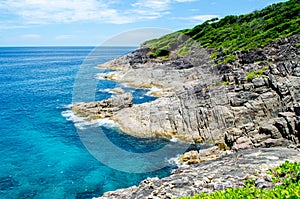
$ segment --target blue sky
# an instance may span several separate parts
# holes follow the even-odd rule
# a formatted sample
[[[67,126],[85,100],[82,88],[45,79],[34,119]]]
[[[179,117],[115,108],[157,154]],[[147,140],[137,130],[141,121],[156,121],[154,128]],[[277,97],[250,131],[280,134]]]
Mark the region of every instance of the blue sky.
[[[214,17],[223,17],[227,15],[234,15],[247,13],[259,9],[276,2],[282,2],[285,0],[0,0],[0,46],[97,46],[114,36],[132,30],[149,27],[153,27],[138,33],[147,35],[158,36],[167,32],[164,30],[176,30],[190,28],[204,21]],[[140,41],[134,40],[126,42],[135,45]],[[155,34],[150,31],[156,32]]]

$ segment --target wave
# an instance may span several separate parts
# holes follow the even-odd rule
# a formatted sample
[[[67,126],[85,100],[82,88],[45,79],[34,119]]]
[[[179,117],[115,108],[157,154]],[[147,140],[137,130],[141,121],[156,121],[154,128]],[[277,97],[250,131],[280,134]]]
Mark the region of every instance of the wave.
[[[94,78],[98,80],[106,80],[106,78],[105,78],[103,73],[99,73],[95,75]]]
[[[105,88],[107,89],[102,89],[98,90],[98,92],[105,93],[107,93],[114,94],[113,89]]]
[[[172,137],[170,140],[170,142],[174,142],[175,143],[179,141],[179,139],[173,136]]]
[[[62,116],[66,118],[67,121],[73,122],[76,128],[81,129],[86,129],[92,127],[102,127],[100,126],[112,128],[118,126],[114,121],[108,118],[93,120],[89,121],[85,120],[85,118],[77,116],[76,116],[72,110],[66,110],[61,112]]]

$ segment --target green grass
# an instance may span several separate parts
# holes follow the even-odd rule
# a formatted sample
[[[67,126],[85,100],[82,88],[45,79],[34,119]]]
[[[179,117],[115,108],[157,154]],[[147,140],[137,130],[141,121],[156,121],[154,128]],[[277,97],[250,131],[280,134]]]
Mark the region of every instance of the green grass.
[[[183,47],[179,49],[178,54],[179,57],[183,57],[185,55],[189,54],[191,52],[189,47],[187,46],[183,46]]]
[[[230,63],[236,60],[238,58],[236,56],[232,54],[227,54],[229,55],[225,55],[222,60],[220,60],[219,59],[218,64],[225,64]]]
[[[294,34],[300,33],[300,0],[290,0],[282,3],[273,4],[259,11],[255,11],[251,13],[237,16],[227,16],[221,19],[216,19],[209,20],[193,28],[179,31],[166,35],[161,38],[145,42],[152,51],[154,56],[158,57],[162,55],[157,51],[165,50],[166,51],[179,50],[180,57],[190,52],[185,48],[193,45],[197,45],[206,48],[212,48],[220,52],[223,52],[228,55],[235,51],[255,49],[259,47],[262,47],[278,39],[290,36]],[[229,62],[234,61],[234,56],[224,58],[224,62]],[[216,59],[217,52],[212,55],[212,59]],[[298,43],[296,47],[300,47]]]
[[[263,68],[259,70],[255,70],[250,72],[246,75],[246,79],[249,83],[250,82],[256,77],[260,78],[264,76],[263,75],[264,71],[268,69],[270,67],[267,66],[263,67]]]
[[[282,184],[277,186],[273,189],[260,189],[255,187],[254,184],[255,184],[253,179],[249,179],[245,181],[246,187],[240,188],[229,188],[223,191],[221,190],[210,194],[204,193],[194,196],[180,198],[183,199],[251,199],[255,198],[266,199],[296,199],[300,198],[300,162],[291,163],[287,161],[281,165],[270,170],[268,173],[272,175],[274,182]]]

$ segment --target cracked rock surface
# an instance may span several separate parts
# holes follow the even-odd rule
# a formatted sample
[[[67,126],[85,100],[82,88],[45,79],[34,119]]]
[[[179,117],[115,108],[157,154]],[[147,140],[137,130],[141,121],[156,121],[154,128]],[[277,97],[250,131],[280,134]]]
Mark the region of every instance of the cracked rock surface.
[[[109,117],[115,121],[125,133],[141,137],[165,137],[170,138],[175,137],[186,142],[205,142],[237,150],[261,147],[299,145],[300,131],[300,48],[295,46],[300,40],[300,34],[276,41],[261,49],[235,53],[238,58],[234,62],[226,64],[219,64],[217,59],[214,63],[210,58],[210,49],[193,48],[190,54],[183,57],[172,57],[166,61],[149,57],[149,49],[143,47],[129,54],[99,66],[119,71],[108,74],[104,77],[129,84],[135,87],[144,88],[156,87],[158,90],[154,93],[159,97],[154,101],[142,104],[131,104],[132,97],[123,94],[116,100],[111,99],[91,104],[74,106],[74,110],[88,117],[101,118]],[[263,69],[263,75],[246,80],[248,73]],[[220,86],[219,82],[227,82],[227,86]]]
[[[203,192],[207,192],[207,193],[228,188],[245,187],[244,181],[247,179],[253,179],[257,188],[270,188],[274,187],[271,177],[266,172],[267,170],[283,163],[287,160],[294,162],[300,162],[300,154],[298,150],[276,147],[272,148],[259,148],[246,150],[224,156],[215,160],[211,160],[203,163],[192,165],[183,165],[176,170],[168,177],[160,179],[158,178],[149,178],[143,181],[137,186],[135,186],[110,192],[106,192],[100,199],[163,199],[161,198],[169,199],[194,195]]]

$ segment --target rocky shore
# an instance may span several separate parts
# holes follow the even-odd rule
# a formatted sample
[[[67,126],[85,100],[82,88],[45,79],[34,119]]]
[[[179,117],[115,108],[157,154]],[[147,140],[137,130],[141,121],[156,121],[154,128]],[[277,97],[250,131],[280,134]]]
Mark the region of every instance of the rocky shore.
[[[257,188],[271,188],[275,186],[272,182],[271,176],[266,173],[268,169],[272,168],[281,164],[287,160],[293,162],[298,162],[300,159],[300,153],[296,150],[284,148],[274,148],[263,148],[246,150],[224,156],[216,160],[211,160],[200,164],[192,165],[183,165],[173,172],[171,176],[162,179],[154,178],[149,178],[142,181],[139,185],[111,192],[108,192],[98,199],[135,199],[139,198],[144,199],[169,199],[193,195],[203,192],[207,193],[228,188],[245,187],[245,180],[253,179]]]
[[[263,48],[247,51],[235,52],[236,59],[227,63],[222,62],[224,55],[220,52],[215,59],[210,58],[214,50],[201,48],[196,45],[191,47],[187,55],[179,56],[175,49],[169,53],[168,60],[151,57],[149,46],[144,46],[129,54],[99,66],[99,67],[117,71],[104,74],[103,77],[138,88],[156,88],[152,95],[158,96],[157,100],[141,104],[132,104],[132,95],[122,92],[115,97],[104,101],[78,104],[71,107],[75,113],[89,120],[101,118],[108,118],[114,120],[124,132],[134,136],[145,137],[159,137],[176,138],[185,142],[211,144],[217,146],[200,152],[191,151],[180,157],[182,165],[168,177],[163,179],[154,178],[145,180],[137,186],[106,193],[100,198],[174,198],[204,192],[210,192],[231,187],[242,187],[245,179],[254,179],[257,187],[272,187],[270,178],[266,173],[266,169],[280,164],[286,160],[295,161],[300,161],[299,151],[300,145],[300,55],[300,34],[275,41]]]

